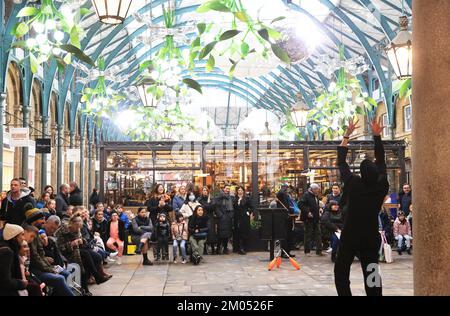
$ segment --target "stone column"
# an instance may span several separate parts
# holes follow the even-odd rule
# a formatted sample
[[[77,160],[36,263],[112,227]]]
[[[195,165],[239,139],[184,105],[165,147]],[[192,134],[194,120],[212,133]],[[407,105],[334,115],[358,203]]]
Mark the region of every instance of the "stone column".
[[[29,146],[24,146],[26,147],[22,147],[22,169],[21,174],[22,172],[22,177],[26,179],[28,183],[29,179],[28,175],[29,173]],[[23,108],[23,127],[30,127],[29,122],[29,115],[30,111],[29,107],[24,105]],[[31,136],[31,131],[30,134]]]
[[[84,192],[84,176],[85,172],[84,167],[84,160],[85,154],[84,152],[85,148],[85,144],[84,137],[81,133],[80,138],[80,146],[79,144],[80,150],[80,161],[79,165],[80,171],[79,169],[80,174],[80,178],[79,187],[82,192]]]
[[[74,162],[70,162],[69,165],[69,181],[75,181],[75,164]],[[71,131],[69,135],[69,148],[72,149],[74,148],[74,141],[75,137],[74,132]]]
[[[4,136],[3,138],[4,132],[3,122],[5,103],[6,97],[6,93],[0,93],[0,166],[3,166],[3,158]],[[0,168],[0,190],[3,190],[3,168]]]
[[[86,191],[84,194],[85,197],[87,193],[87,196],[89,196],[92,190],[92,147],[93,145],[92,140],[88,139],[88,151],[87,156],[88,154],[88,159],[87,163],[88,165],[88,169],[87,192]]]
[[[57,185],[58,191],[63,181],[62,177],[63,161],[63,154],[62,150],[63,142],[63,127],[61,124],[57,124],[56,128],[57,130]]]
[[[41,180],[40,178],[41,186],[41,191],[43,191],[44,187],[52,181],[48,182],[47,179],[47,154],[43,153],[41,155]],[[48,132],[48,123],[49,117],[47,116],[42,116],[41,120],[42,124],[42,138],[47,138],[49,137]]]
[[[450,295],[450,247],[450,217],[448,213],[449,203],[448,190],[450,183],[450,166],[449,162],[450,150],[450,130],[447,125],[450,120],[450,108],[448,104],[450,97],[450,57],[448,53],[450,49],[450,1],[434,0],[414,0],[413,11],[413,97],[412,112],[413,126],[412,133],[413,145],[412,149],[414,217],[413,221],[414,241],[414,289],[415,295]]]

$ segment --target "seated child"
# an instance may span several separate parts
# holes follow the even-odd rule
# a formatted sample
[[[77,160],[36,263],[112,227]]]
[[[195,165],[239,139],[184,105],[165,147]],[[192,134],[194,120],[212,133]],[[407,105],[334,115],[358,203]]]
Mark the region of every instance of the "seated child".
[[[186,222],[182,213],[177,213],[176,217],[176,221],[172,222],[172,227],[173,249],[173,257],[174,263],[177,263],[178,246],[180,246],[182,254],[182,264],[186,264],[186,242],[188,238],[188,226]]]
[[[411,228],[409,222],[402,211],[400,211],[399,213],[398,211],[398,216],[394,223],[394,236],[397,241],[398,241],[398,245],[397,250],[399,255],[402,255],[403,245],[403,240],[405,240],[406,250],[409,255],[411,254],[410,247],[411,249]]]

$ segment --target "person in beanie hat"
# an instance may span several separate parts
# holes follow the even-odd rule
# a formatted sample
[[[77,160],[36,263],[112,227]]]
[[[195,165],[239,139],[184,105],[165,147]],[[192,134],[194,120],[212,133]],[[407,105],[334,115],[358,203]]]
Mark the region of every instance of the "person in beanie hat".
[[[23,280],[20,265],[19,254],[20,246],[23,241],[23,235],[24,231],[22,227],[14,224],[7,223],[3,230],[3,238],[0,242],[0,296],[19,296],[19,291],[27,289],[28,281]]]
[[[25,223],[37,227],[39,230],[41,227],[45,222],[45,214],[42,210],[35,208],[34,208],[27,210],[25,213]],[[37,222],[36,223],[36,224],[33,223]]]
[[[160,213],[158,216],[158,220],[156,223],[155,229],[157,241],[158,241],[157,246],[157,256],[156,261],[158,261],[162,258],[163,260],[167,260],[169,259],[168,250],[168,240],[170,233],[170,226],[169,222],[165,213]]]
[[[66,270],[58,271],[55,269],[53,259],[46,256],[44,248],[46,246],[44,242],[46,240],[39,235],[38,237],[33,239],[29,244],[30,250],[30,271],[36,275],[39,279],[53,288],[54,288],[54,295],[61,296],[73,296],[72,292],[68,286],[66,280],[69,274]],[[44,212],[36,208],[32,208],[25,212],[26,218],[25,223],[35,227],[39,230],[42,228],[46,221]]]
[[[9,241],[16,237],[16,236],[21,235],[23,240],[23,233],[24,231],[22,227],[18,225],[12,224],[7,223],[4,228],[3,231],[3,240],[5,241]]]

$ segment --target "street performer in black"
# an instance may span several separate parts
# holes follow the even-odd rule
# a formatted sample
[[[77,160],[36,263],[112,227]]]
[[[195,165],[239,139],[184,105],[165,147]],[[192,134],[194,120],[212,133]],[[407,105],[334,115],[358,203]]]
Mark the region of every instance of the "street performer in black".
[[[337,256],[334,270],[337,293],[341,296],[348,296],[352,295],[350,288],[350,268],[355,256],[359,257],[364,276],[365,288],[367,296],[382,296],[381,278],[378,267],[378,253],[381,241],[378,228],[378,214],[389,188],[386,171],[385,154],[380,135],[383,129],[380,117],[380,121],[373,120],[371,124],[372,133],[374,138],[375,163],[368,159],[362,161],[360,167],[361,176],[352,173],[346,161],[349,137],[357,127],[358,121],[350,120],[344,137],[341,144],[338,148],[338,164],[342,181],[344,185],[343,195],[340,205],[343,210],[344,220],[344,226],[341,236],[341,242]]]

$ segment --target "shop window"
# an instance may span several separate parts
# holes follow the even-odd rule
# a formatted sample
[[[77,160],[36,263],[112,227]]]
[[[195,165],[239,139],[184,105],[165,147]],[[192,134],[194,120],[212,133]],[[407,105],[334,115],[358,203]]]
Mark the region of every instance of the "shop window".
[[[404,107],[404,130],[405,132],[409,132],[411,131],[412,121],[412,114],[411,105],[408,105]]]
[[[382,123],[384,127],[383,132],[383,137],[388,138],[386,137],[391,137],[391,131],[389,122],[387,114],[386,113],[382,115]]]

